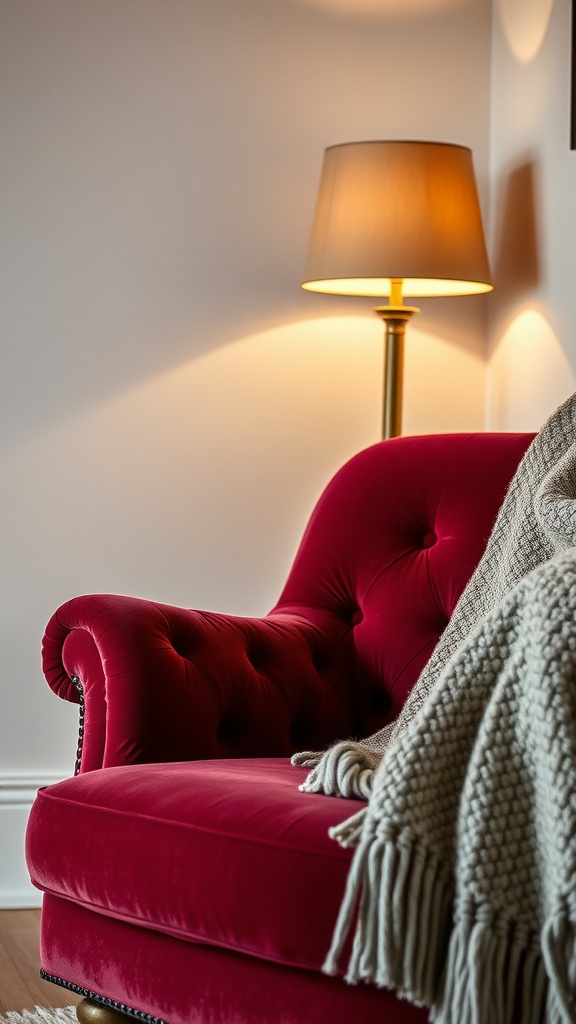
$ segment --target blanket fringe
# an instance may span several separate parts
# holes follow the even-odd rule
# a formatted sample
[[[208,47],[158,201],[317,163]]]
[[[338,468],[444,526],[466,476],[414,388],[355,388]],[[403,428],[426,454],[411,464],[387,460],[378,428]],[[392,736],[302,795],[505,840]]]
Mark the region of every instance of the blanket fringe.
[[[371,794],[374,774],[382,758],[382,754],[364,747],[353,741],[341,741],[327,750],[321,755],[308,751],[293,755],[291,760],[293,764],[313,768],[299,789],[305,792],[368,800]]]
[[[495,911],[472,902],[457,907],[455,922],[453,884],[451,876],[434,852],[427,849],[408,829],[377,828],[362,810],[355,818],[331,831],[344,833],[344,845],[354,845],[352,840],[361,828],[363,833],[354,855],[331,946],[322,969],[328,975],[339,974],[339,962],[347,939],[353,929],[353,941],[345,979],[349,983],[369,982],[395,990],[399,996],[430,1008],[430,1020],[437,1024],[519,1024],[543,1024],[575,1024],[574,1008],[561,1005],[552,992],[538,936],[502,919]],[[564,934],[555,936],[560,944],[566,945]],[[555,945],[549,938],[548,948]]]
[[[576,1019],[576,927],[571,920],[570,907],[561,907],[547,922],[542,933],[542,953],[548,975],[552,981],[548,993],[548,1017],[552,1024],[572,1024]]]
[[[520,1020],[525,1024],[561,1024],[562,1019],[544,1010],[548,991],[548,980],[537,937],[502,921],[492,911],[470,903],[465,909],[459,908],[457,915],[458,919],[451,934],[447,962],[441,987],[431,1009],[430,1019],[436,1024],[477,1024],[486,1020],[493,1024],[515,1024]]]
[[[358,845],[361,837],[363,827],[367,814],[367,808],[365,807],[336,826],[329,828],[328,831],[330,838],[337,840],[340,845],[344,848],[350,848]]]
[[[325,974],[336,974],[343,948],[357,914],[352,949],[346,975],[346,982],[373,981],[377,986],[395,988],[401,996],[430,1007],[436,992],[442,968],[452,901],[452,884],[446,871],[434,853],[426,850],[406,829],[374,834],[367,821],[352,862],[345,893],[330,949],[323,967]]]
[[[316,767],[319,763],[323,755],[324,751],[303,751],[293,754],[290,760],[292,765],[295,766],[305,767],[311,769]]]

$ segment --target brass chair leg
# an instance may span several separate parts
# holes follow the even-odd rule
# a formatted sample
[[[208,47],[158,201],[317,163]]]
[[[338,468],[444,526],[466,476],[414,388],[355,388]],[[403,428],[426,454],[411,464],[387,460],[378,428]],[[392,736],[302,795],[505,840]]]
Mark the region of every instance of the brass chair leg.
[[[127,1015],[110,1007],[87,998],[83,998],[76,1006],[76,1014],[80,1024],[126,1024],[128,1019]]]

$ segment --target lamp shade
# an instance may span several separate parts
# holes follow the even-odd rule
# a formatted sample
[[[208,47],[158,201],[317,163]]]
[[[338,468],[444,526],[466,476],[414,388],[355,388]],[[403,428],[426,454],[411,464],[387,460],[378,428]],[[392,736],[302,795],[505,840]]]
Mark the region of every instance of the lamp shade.
[[[335,294],[370,296],[390,296],[392,281],[401,282],[404,295],[418,296],[474,294],[489,291],[492,286],[471,153],[467,147],[445,143],[402,141],[372,141],[335,145],[326,150],[303,283],[305,290]]]

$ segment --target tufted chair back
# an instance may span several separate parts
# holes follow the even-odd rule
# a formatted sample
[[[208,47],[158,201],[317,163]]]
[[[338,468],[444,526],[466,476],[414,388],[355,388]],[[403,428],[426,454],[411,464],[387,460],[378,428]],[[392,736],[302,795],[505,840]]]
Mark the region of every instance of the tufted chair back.
[[[263,618],[243,617],[169,606],[133,597],[105,594],[78,596],[62,605],[48,622],[43,643],[43,667],[49,684],[58,695],[81,705],[81,724],[77,771],[135,763],[217,758],[286,756],[301,749],[319,749],[339,738],[370,734],[395,717],[431,653],[483,551],[508,484],[532,436],[524,434],[470,434],[402,438],[380,443],[360,453],[344,466],[326,488],[310,520],[278,604]]]
[[[377,444],[350,460],[327,486],[312,515],[282,595],[271,615],[298,615],[317,626],[323,641],[315,661],[320,679],[332,682],[335,697],[346,681],[353,690],[356,720],[351,732],[366,736],[396,716],[449,620],[458,599],[481,556],[508,485],[533,435],[523,434],[456,434],[401,438]]]

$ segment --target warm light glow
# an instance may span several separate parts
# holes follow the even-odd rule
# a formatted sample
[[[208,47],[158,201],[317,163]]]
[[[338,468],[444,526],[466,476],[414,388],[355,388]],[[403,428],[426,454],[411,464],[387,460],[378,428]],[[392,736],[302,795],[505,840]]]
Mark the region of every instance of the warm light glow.
[[[556,334],[543,314],[534,308],[527,308],[518,313],[502,333],[489,359],[488,378],[488,429],[508,431],[537,431],[552,412],[576,389],[576,378]]]
[[[400,18],[430,16],[438,15],[448,9],[467,7],[471,6],[476,0],[299,0],[300,3],[317,8],[330,13],[353,17],[375,17]]]
[[[512,52],[520,62],[527,63],[533,59],[541,47],[549,22],[554,0],[498,0],[498,8],[505,35]]]
[[[360,296],[388,296],[391,279],[402,280],[404,295],[419,296],[476,294],[490,290],[492,286],[470,149],[458,145],[412,141],[371,141],[332,146],[326,149],[302,288],[306,290]]]
[[[421,321],[414,321],[410,328],[410,335],[405,354],[405,378],[406,384],[403,407],[403,433],[408,434],[419,434],[470,431],[484,430],[485,396],[485,370],[484,353],[471,336],[458,335],[458,340],[451,342],[438,334],[420,329]]]
[[[391,291],[391,283],[389,278],[350,278],[309,281],[302,284],[302,289],[326,294],[373,297],[388,297]],[[484,293],[492,290],[492,285],[488,283],[439,279],[421,279],[409,278],[402,281],[402,292],[404,296],[421,297],[457,296]]]

